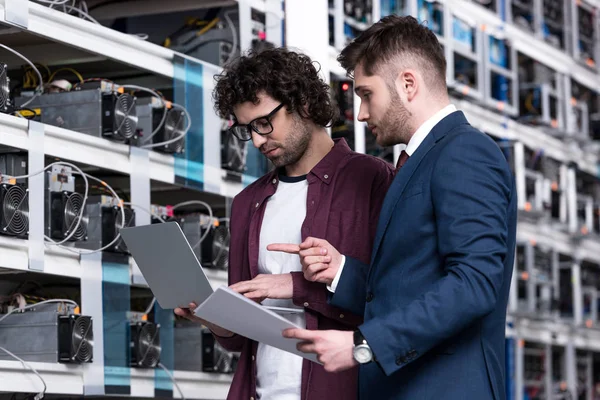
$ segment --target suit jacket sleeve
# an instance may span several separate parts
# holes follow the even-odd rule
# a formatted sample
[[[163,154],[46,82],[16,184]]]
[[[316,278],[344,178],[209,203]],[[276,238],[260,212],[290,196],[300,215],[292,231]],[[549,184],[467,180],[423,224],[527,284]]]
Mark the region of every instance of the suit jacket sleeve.
[[[507,255],[508,226],[507,221],[512,189],[512,177],[504,158],[495,145],[484,136],[467,131],[446,140],[451,140],[440,152],[431,177],[431,189],[433,213],[437,227],[438,247],[442,261],[443,276],[422,295],[404,306],[389,310],[366,323],[359,328],[368,342],[385,374],[389,376],[439,344],[454,336],[481,317],[491,312],[495,307],[503,281],[504,260]]]
[[[220,345],[227,350],[233,352],[241,352],[245,343],[248,339],[240,335],[236,334],[230,337],[221,337],[213,333],[213,336]],[[232,201],[230,219],[229,223],[231,240],[230,241],[231,245],[238,242],[235,238],[236,235],[241,235],[243,230],[239,225],[238,219],[237,217],[242,210],[236,205],[240,201],[236,202],[237,198]],[[242,280],[241,272],[239,268],[228,268],[228,284],[229,286]],[[229,257],[229,265],[238,265],[239,261],[234,258],[243,253],[240,249],[230,248]]]
[[[335,292],[330,300],[331,304],[344,309],[348,310],[353,313],[359,315],[364,315],[366,290],[366,281],[368,265],[356,259],[346,256],[345,265]]]

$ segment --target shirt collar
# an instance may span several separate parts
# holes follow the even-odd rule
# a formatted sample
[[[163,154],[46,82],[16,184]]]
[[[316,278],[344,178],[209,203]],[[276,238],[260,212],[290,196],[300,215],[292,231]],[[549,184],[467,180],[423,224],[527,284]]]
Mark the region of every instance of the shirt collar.
[[[327,184],[331,182],[342,159],[352,152],[345,139],[343,138],[337,138],[332,141],[334,141],[334,146],[312,169],[307,176],[307,179],[310,183],[314,176]],[[274,169],[267,174],[266,188],[276,186],[279,180],[279,173],[278,169]]]
[[[327,184],[331,182],[342,159],[352,152],[345,139],[343,138],[336,139],[333,139],[334,143],[333,147],[313,168],[309,174],[315,176],[323,182]]]
[[[430,132],[440,121],[450,114],[456,111],[456,107],[452,104],[445,107],[437,112],[420,126],[409,141],[405,150],[410,157],[414,153]]]

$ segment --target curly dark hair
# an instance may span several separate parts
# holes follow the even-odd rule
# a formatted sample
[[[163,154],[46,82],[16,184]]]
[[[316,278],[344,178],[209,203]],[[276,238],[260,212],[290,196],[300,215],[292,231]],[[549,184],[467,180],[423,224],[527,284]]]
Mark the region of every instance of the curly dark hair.
[[[216,84],[213,94],[214,106],[217,113],[222,119],[229,119],[233,114],[233,107],[248,101],[258,105],[257,93],[264,92],[274,99],[284,104],[289,112],[297,112],[302,117],[310,120],[319,126],[326,127],[337,117],[337,109],[332,102],[329,85],[319,77],[318,71],[310,58],[306,55],[283,48],[273,48],[255,52],[250,52],[226,66],[220,74],[215,76]]]

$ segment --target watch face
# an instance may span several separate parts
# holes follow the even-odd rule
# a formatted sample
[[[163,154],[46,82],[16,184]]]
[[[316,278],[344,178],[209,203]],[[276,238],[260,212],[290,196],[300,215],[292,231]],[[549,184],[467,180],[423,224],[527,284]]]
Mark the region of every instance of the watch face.
[[[371,361],[372,357],[372,353],[369,347],[367,346],[356,346],[354,350],[354,357],[358,363],[366,363]]]

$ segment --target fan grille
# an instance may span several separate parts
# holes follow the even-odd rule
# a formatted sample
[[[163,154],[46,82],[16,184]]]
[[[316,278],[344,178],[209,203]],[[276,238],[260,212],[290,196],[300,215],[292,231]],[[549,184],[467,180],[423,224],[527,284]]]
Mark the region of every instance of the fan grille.
[[[91,319],[88,317],[83,317],[81,316],[76,318],[73,325],[72,340],[72,354],[74,355],[74,359],[79,362],[90,362],[93,356],[93,332]]]
[[[2,213],[3,219],[1,228],[3,232],[18,235],[23,235],[27,233],[29,225],[28,216],[28,198],[26,190],[22,186],[16,185],[3,185],[3,189],[5,190],[2,207]]]
[[[229,261],[229,240],[230,242],[229,232],[228,228],[224,225],[220,225],[215,228],[214,234],[214,238],[212,244],[212,251],[214,256],[213,265],[220,269],[227,270]]]
[[[65,233],[68,235],[76,225],[80,214],[81,213],[84,199],[82,195],[78,193],[72,193],[65,195],[67,196],[67,200],[64,211],[64,222],[66,229]],[[88,220],[85,210],[80,223],[72,237],[73,240],[82,240],[86,237]]]
[[[8,108],[10,100],[9,97],[9,81],[7,73],[7,68],[6,64],[0,63],[0,111],[6,111]]]
[[[139,366],[152,368],[156,366],[160,359],[161,349],[158,325],[151,323],[145,323],[141,328],[137,341],[137,358]]]
[[[116,128],[115,130],[118,135],[125,139],[129,139],[133,137],[136,131],[138,121],[135,104],[136,104],[134,97],[126,93],[119,95],[115,107],[115,124]]]
[[[179,110],[173,108],[168,112],[164,127],[165,134],[163,139],[166,141],[179,137],[183,134],[185,127],[185,116],[183,112]],[[172,143],[166,144],[165,147],[168,147],[174,151],[178,153],[183,151],[184,143],[184,138],[183,135],[180,139]]]
[[[238,139],[232,134],[227,134],[222,145],[222,149],[223,167],[230,170],[240,172],[244,170],[246,165],[247,151],[247,142],[243,142]]]

